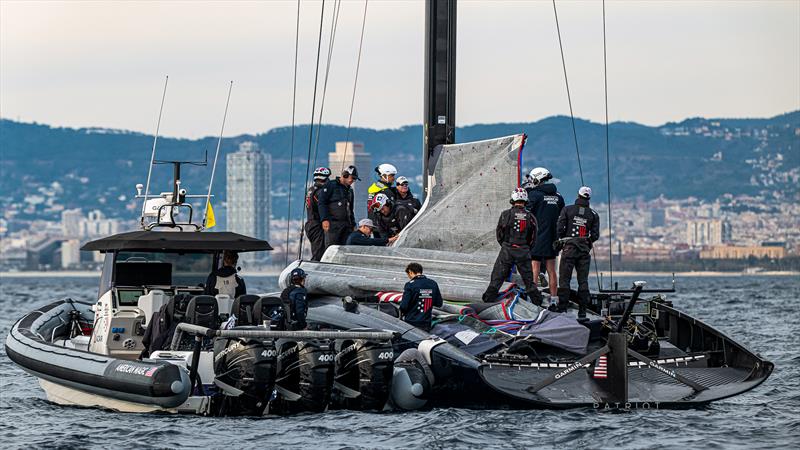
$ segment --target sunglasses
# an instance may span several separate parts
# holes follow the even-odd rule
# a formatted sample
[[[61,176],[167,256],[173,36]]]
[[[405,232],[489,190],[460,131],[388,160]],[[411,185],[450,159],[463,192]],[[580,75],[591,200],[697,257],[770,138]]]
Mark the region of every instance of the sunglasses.
[[[399,186],[408,186],[409,183],[405,182],[407,183],[401,183],[397,185]]]

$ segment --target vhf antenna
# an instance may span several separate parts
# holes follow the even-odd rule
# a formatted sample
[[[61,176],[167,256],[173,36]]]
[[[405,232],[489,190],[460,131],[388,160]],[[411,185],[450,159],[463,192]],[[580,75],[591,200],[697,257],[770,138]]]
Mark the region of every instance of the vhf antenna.
[[[167,88],[168,82],[168,74],[165,78],[165,83],[162,96],[154,139],[152,149],[151,158],[148,170],[148,174],[143,202],[141,217],[141,223],[144,224],[144,221],[151,177],[155,155],[157,142],[159,134],[160,126]]]
[[[205,229],[207,219],[208,207],[209,206],[214,176],[222,140],[227,113],[232,89],[233,81],[230,81],[229,89],[226,101],[224,113],[220,132],[217,145],[208,188],[206,205],[205,203],[204,207],[202,229]]]

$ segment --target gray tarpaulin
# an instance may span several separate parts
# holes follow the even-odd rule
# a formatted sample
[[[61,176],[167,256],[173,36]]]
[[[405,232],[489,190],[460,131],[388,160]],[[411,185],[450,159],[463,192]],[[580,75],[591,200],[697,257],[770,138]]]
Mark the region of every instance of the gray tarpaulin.
[[[518,333],[519,336],[532,336],[544,343],[556,347],[578,354],[585,354],[589,340],[590,330],[576,321],[575,319],[563,314],[556,313],[548,310],[543,310],[535,322],[525,325]]]

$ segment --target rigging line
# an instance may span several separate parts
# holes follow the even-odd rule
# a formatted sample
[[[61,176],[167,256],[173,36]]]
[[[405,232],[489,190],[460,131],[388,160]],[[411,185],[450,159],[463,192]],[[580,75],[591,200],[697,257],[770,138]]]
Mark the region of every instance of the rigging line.
[[[146,184],[145,192],[143,201],[141,222],[144,226],[146,207],[149,192],[149,188],[156,149],[157,140],[159,134],[160,126],[168,83],[168,75],[165,76],[165,81],[157,123],[152,149],[151,157]]]
[[[324,20],[325,0],[322,1],[318,39],[318,46],[316,60],[314,86],[312,100],[312,105],[311,118],[309,126],[309,134],[307,158],[307,168],[304,186],[307,185],[310,177],[311,155],[313,140],[314,119],[319,71],[319,67],[322,39],[322,35]],[[301,233],[300,243],[298,251],[298,259],[302,259],[302,255],[304,240]],[[304,211],[303,217],[304,218],[307,211]]]
[[[605,0],[603,0],[602,5],[603,29],[603,52],[604,74],[604,90],[605,112],[605,136],[607,175],[607,182],[608,204],[607,208],[608,218],[609,242],[609,259],[610,285],[613,289],[613,247],[612,228],[611,185],[610,171],[609,130],[608,97],[607,68],[606,22]]]
[[[295,136],[296,104],[297,76],[299,40],[300,6],[300,0],[297,0],[296,32],[295,39],[294,73],[293,78],[292,105],[291,133],[289,179],[289,192],[287,212],[285,257],[285,265],[288,266],[290,233],[292,188],[294,152],[295,148]]]
[[[363,15],[357,62],[353,86],[353,91],[350,108],[347,131],[345,141],[345,149],[342,161],[342,166],[340,170],[344,171],[344,167],[347,156],[348,144],[350,137],[351,129],[355,98],[361,59],[364,34],[368,3],[369,0],[365,0],[364,11]]]
[[[565,82],[571,120],[572,128],[576,151],[581,184],[584,185],[584,180],[580,155],[575,122],[568,80],[563,47],[555,0],[552,0],[557,30],[558,39],[560,51]]]
[[[224,113],[214,159],[207,195],[207,201],[204,209],[203,218],[203,228],[205,228],[207,217],[208,209],[210,202],[210,197],[217,163],[225,126],[232,89],[233,81],[231,79],[226,101]]]
[[[552,0],[560,52],[568,101],[572,128],[581,183],[581,185],[585,185],[583,174],[575,121],[570,92],[564,53],[562,40],[557,12],[556,0]],[[599,276],[599,272],[595,255],[594,248],[591,249],[592,259],[594,261],[596,282],[598,286],[599,291],[601,287]]]
[[[332,55],[338,23],[339,13],[342,4],[341,0],[334,0],[334,13],[332,19],[331,31],[328,50],[323,88],[321,99],[321,104],[316,135],[314,154],[314,165],[316,168],[317,162],[318,150],[322,126],[322,121],[330,69],[331,65]]]

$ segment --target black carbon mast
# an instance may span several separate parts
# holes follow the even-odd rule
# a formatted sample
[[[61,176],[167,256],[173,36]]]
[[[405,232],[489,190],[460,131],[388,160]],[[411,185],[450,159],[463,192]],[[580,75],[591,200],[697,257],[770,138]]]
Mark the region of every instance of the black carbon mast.
[[[423,161],[423,191],[427,194],[428,189],[427,182],[430,158],[435,147],[442,144],[451,144],[455,142],[456,35],[456,0],[426,0],[425,9],[425,39],[424,122],[423,126],[424,136]]]

